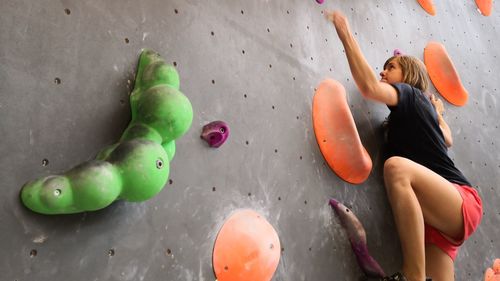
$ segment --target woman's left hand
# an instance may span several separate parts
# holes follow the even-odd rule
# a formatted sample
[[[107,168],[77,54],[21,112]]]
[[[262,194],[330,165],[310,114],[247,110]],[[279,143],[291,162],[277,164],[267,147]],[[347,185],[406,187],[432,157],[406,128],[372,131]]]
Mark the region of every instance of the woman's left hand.
[[[444,112],[444,106],[442,100],[438,98],[433,94],[430,96],[430,100],[435,109],[439,115],[443,116]]]

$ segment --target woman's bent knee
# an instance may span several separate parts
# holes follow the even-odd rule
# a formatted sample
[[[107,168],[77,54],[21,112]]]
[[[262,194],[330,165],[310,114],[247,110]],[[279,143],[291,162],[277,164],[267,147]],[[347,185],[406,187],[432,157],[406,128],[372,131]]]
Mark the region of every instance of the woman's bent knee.
[[[408,161],[408,159],[402,157],[396,156],[394,156],[387,159],[384,164],[384,178],[389,176],[390,177],[394,176],[395,175],[400,175],[404,170]]]

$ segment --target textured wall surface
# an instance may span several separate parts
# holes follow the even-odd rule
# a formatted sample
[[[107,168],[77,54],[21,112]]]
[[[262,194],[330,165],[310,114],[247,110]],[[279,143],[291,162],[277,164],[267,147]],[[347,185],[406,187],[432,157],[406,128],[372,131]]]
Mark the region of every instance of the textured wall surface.
[[[140,1],[0,0],[0,191],[0,280],[214,280],[211,258],[215,238],[225,219],[237,209],[250,208],[262,213],[279,233],[282,255],[274,280],[356,280],[361,274],[342,228],[327,203],[330,197],[335,197],[353,209],[365,226],[370,250],[388,273],[398,270],[401,264],[400,248],[383,186],[380,125],[389,112],[386,107],[362,99],[353,83],[342,48],[333,28],[320,13],[324,7],[344,10],[369,63],[378,71],[395,48],[421,58],[426,43],[434,39],[445,45],[470,95],[468,105],[458,108],[446,103],[446,118],[453,131],[455,143],[450,152],[457,165],[477,188],[484,201],[484,217],[480,228],[463,246],[456,262],[457,280],[481,280],[484,270],[500,252],[500,172],[499,86],[500,60],[500,7],[496,0],[491,17],[480,16],[473,1],[437,0],[437,16],[428,16],[414,0],[390,1],[327,1],[321,6],[313,0],[219,0],[148,0]],[[26,181],[43,176],[60,173],[93,157],[103,146],[116,142],[130,119],[129,94],[132,88],[139,52],[146,47],[158,51],[167,62],[176,65],[181,78],[181,90],[193,103],[194,120],[190,131],[177,141],[177,154],[171,163],[170,180],[159,195],[143,203],[116,202],[102,211],[62,216],[41,216],[28,211],[19,201],[19,191]],[[312,98],[315,86],[327,76],[341,81],[347,89],[349,102],[362,140],[374,162],[372,174],[365,183],[355,186],[343,182],[325,165],[315,140],[311,119]],[[202,125],[218,119],[228,122],[232,129],[228,142],[218,149],[210,149],[199,137]]]

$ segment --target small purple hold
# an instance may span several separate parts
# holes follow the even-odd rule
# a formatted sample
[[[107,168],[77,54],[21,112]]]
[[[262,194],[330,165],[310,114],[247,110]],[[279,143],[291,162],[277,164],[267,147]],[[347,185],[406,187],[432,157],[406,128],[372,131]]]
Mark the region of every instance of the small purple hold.
[[[317,0],[315,1],[319,4],[323,4],[324,0]]]
[[[228,125],[223,121],[215,121],[206,125],[202,128],[202,132],[201,137],[203,139],[207,142],[209,146],[217,148],[221,146],[225,142],[229,136],[230,130]]]
[[[393,53],[394,56],[402,56],[403,54],[403,52],[399,49],[395,49]]]

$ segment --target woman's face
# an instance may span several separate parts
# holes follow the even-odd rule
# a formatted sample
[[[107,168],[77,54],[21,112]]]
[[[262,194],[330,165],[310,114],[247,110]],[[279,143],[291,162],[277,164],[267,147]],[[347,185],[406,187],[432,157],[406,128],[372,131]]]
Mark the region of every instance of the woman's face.
[[[397,59],[393,59],[385,66],[384,70],[380,73],[381,79],[380,81],[392,84],[397,83],[403,82],[403,74],[401,66],[398,62]]]

